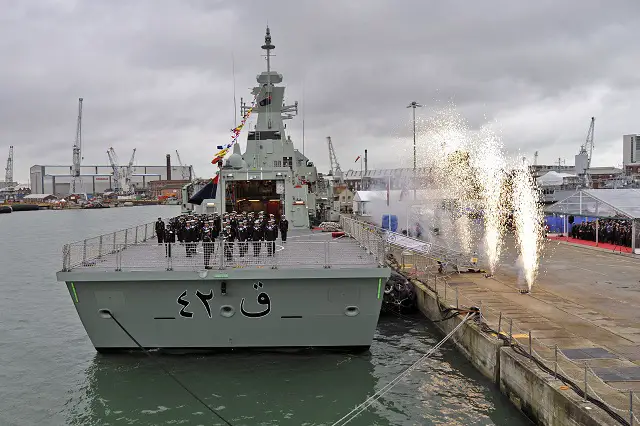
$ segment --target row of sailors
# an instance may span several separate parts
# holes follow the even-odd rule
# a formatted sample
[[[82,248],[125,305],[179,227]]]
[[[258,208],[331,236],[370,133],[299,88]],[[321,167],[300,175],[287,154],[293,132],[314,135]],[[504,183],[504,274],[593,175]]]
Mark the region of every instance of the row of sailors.
[[[155,226],[159,244],[166,243],[167,247],[167,256],[171,256],[169,244],[175,243],[177,237],[179,242],[184,243],[187,257],[196,256],[196,248],[199,242],[203,243],[205,267],[209,268],[210,259],[214,252],[216,239],[220,238],[227,243],[238,243],[240,257],[244,257],[249,249],[249,242],[252,242],[254,256],[259,257],[263,240],[267,242],[267,256],[273,256],[275,249],[275,243],[279,232],[283,243],[286,243],[288,228],[288,222],[284,214],[281,218],[280,222],[276,225],[273,215],[267,220],[265,216],[261,215],[251,223],[251,215],[236,215],[232,213],[222,218],[218,215],[181,216],[176,218],[170,219],[167,225],[159,218]],[[233,256],[234,244],[224,244],[225,257],[230,261]]]

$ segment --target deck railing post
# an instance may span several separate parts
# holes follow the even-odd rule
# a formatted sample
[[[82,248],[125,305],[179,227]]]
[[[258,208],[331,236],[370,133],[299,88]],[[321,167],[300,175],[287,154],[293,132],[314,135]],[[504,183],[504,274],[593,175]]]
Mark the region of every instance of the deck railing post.
[[[327,241],[323,244],[325,244],[324,257],[325,257],[324,264],[324,268],[330,268],[329,261],[329,242]]]
[[[634,422],[633,405],[633,400],[634,394],[633,390],[630,390],[629,393],[629,422],[630,426],[633,426]]]
[[[83,242],[83,266],[86,265],[87,257],[87,242],[86,238]]]
[[[220,269],[225,269],[225,265],[224,248],[224,241],[221,241],[219,247],[218,253],[220,257]]]
[[[585,360],[584,365],[584,391],[583,400],[586,401],[587,401],[587,385],[588,387],[587,380],[587,363]]]
[[[139,243],[138,242],[138,226],[136,226],[135,231],[135,244]]]
[[[510,345],[512,344],[513,340],[512,327],[513,329],[513,320],[511,317],[510,321],[509,332],[509,341]]]
[[[529,331],[529,355],[532,356],[532,333],[533,332]]]
[[[122,265],[122,251],[120,250],[119,249],[116,253],[116,271],[121,271]]]
[[[112,252],[115,253],[116,251],[116,232],[114,232],[113,235],[113,245]]]
[[[455,289],[456,305],[456,309],[459,309],[459,291],[457,286]]]
[[[128,247],[127,246],[128,238],[129,229],[126,229],[125,231],[124,244],[124,248]]]
[[[99,244],[98,257],[101,258],[103,253],[103,235],[100,235],[99,238]]]
[[[498,329],[498,338],[501,334],[501,329],[502,317],[502,313],[500,310],[499,314]]]
[[[144,227],[144,241],[146,242],[148,239],[148,234],[147,236],[148,230],[148,224],[145,224]]]
[[[554,346],[555,359],[554,364],[554,378],[557,379],[558,358],[558,347],[556,343]]]

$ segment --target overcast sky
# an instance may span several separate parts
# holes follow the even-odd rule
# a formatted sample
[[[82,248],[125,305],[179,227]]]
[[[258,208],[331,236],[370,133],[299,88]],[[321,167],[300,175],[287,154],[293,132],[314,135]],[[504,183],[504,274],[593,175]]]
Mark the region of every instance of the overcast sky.
[[[325,137],[331,135],[343,170],[361,167],[354,160],[367,147],[370,168],[397,167],[408,162],[403,148],[411,143],[410,101],[415,100],[427,106],[417,111],[420,119],[453,102],[473,129],[493,121],[502,131],[503,143],[511,153],[521,152],[533,159],[533,152],[539,150],[539,163],[552,163],[562,156],[569,165],[584,141],[591,116],[596,116],[594,165],[620,165],[622,161],[622,134],[640,132],[640,1],[551,0],[523,1],[402,1],[398,0],[336,1],[106,0],[2,0],[0,15],[0,158],[4,164],[9,145],[15,145],[15,178],[26,183],[31,164],[70,164],[75,133],[78,97],[84,97],[83,140],[84,164],[107,164],[106,150],[113,145],[123,164],[137,147],[137,164],[163,164],[165,155],[178,149],[184,162],[193,165],[199,177],[215,172],[209,163],[219,143],[229,140],[234,118],[232,58],[235,58],[236,97],[248,97],[256,75],[266,67],[260,50],[267,21],[276,47],[273,68],[284,75],[288,103],[298,100],[305,111],[305,152],[326,173],[329,163]],[[302,149],[302,116],[287,123],[294,145]],[[419,136],[419,145],[429,141]]]

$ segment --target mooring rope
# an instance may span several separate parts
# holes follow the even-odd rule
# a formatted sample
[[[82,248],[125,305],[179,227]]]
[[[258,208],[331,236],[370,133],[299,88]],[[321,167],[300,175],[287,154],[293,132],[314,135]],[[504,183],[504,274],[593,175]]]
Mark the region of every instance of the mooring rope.
[[[410,366],[392,380],[385,386],[376,392],[344,416],[331,425],[334,426],[342,426],[347,424],[370,406],[390,390],[401,380],[409,374],[423,361],[429,358],[436,351],[464,325],[468,319],[476,315],[476,312],[469,312],[457,326],[439,342]]]
[[[228,426],[233,426],[233,425],[208,404],[194,393],[158,361],[153,356],[149,351],[144,348],[114,316],[110,311],[105,311],[131,340],[148,356],[170,377],[181,387],[208,410],[212,413]]]

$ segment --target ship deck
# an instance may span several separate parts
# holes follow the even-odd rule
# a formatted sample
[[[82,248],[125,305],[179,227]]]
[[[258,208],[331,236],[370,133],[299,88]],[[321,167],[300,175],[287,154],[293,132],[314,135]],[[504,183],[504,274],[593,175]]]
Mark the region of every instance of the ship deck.
[[[227,256],[221,242],[214,243],[209,262],[210,269],[253,268],[319,269],[330,268],[376,268],[383,252],[382,244],[368,244],[374,250],[368,250],[355,240],[349,237],[333,238],[330,232],[294,229],[289,231],[287,240],[284,244],[279,237],[275,244],[275,252],[273,256],[269,255],[266,242],[260,242],[260,249],[256,256],[252,241],[246,244],[246,253],[241,253],[241,243],[226,246],[227,251],[232,251],[232,256]],[[186,244],[176,243],[171,245],[171,256],[168,255],[166,245],[157,243],[149,232],[142,242],[122,243],[116,235],[111,239],[111,234],[67,245],[63,270],[68,271],[98,272],[121,271],[196,271],[205,269],[205,248],[201,242],[195,244],[195,254],[188,255]],[[139,233],[135,232],[135,242]]]

